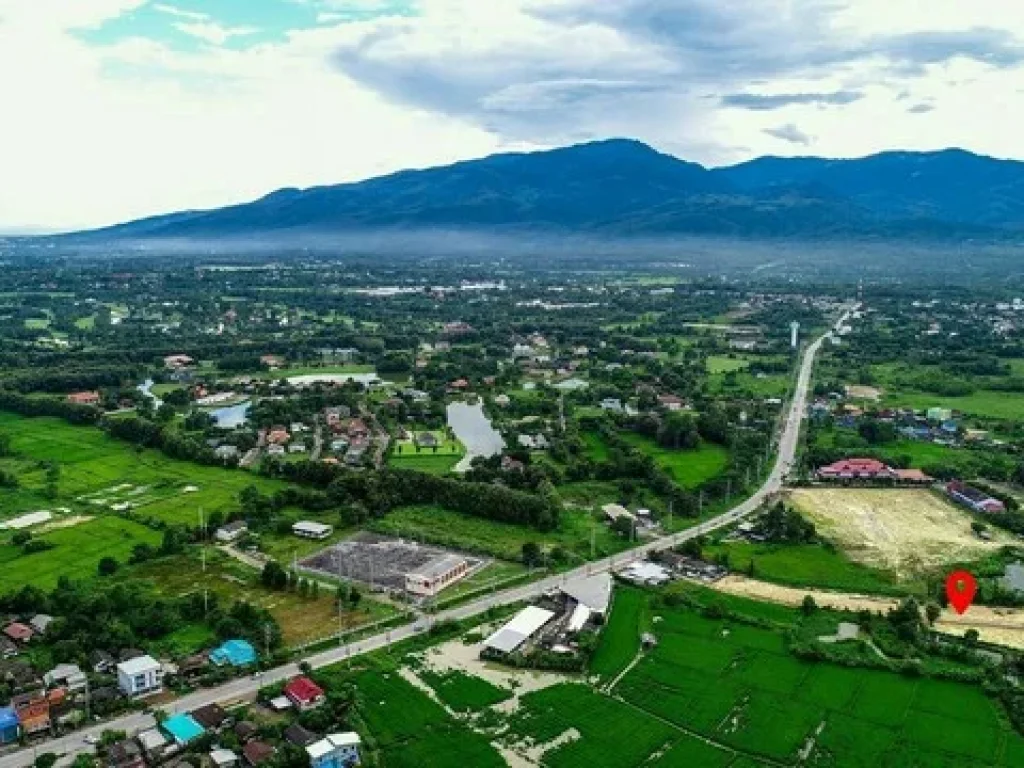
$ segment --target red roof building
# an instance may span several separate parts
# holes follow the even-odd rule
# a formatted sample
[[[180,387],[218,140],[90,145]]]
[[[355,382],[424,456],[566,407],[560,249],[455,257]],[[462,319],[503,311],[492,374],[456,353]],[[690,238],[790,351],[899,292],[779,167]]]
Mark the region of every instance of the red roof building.
[[[34,635],[32,628],[19,622],[13,622],[3,629],[3,633],[12,640],[22,643],[27,643]]]
[[[307,677],[299,676],[288,682],[284,689],[284,694],[295,706],[300,711],[306,711],[320,706],[325,701],[325,694],[323,689]]]
[[[818,477],[823,480],[896,480],[897,476],[894,470],[878,460],[866,458],[852,458],[838,461],[830,465],[819,468],[817,472]]]
[[[101,398],[99,393],[94,391],[86,391],[69,394],[67,397],[67,401],[74,404],[85,405],[99,405]]]

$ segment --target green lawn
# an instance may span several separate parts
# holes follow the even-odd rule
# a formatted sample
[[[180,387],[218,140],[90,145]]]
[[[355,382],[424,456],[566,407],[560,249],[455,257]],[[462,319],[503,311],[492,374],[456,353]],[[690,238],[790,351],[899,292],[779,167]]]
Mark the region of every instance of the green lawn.
[[[388,464],[396,468],[406,469],[436,474],[445,474],[451,471],[465,454],[465,447],[456,439],[447,437],[442,429],[431,432],[440,440],[438,447],[426,447],[418,448],[413,440],[397,441],[388,457]],[[413,432],[414,437],[426,430]]]
[[[20,487],[13,492],[5,491],[0,508],[0,518],[8,518],[20,513],[64,507],[77,514],[98,514],[108,512],[117,504],[131,504],[136,514],[168,522],[193,524],[201,507],[206,513],[236,511],[239,492],[251,484],[269,493],[282,487],[282,483],[240,470],[229,470],[173,460],[156,451],[144,450],[112,438],[97,428],[77,426],[53,418],[31,418],[0,412],[0,432],[10,435],[19,466]],[[46,468],[39,462],[58,461],[61,470],[57,498],[45,497]]]
[[[724,447],[706,441],[696,451],[679,451],[660,447],[651,439],[633,432],[623,432],[620,437],[642,452],[652,457],[658,465],[670,473],[678,484],[688,488],[695,488],[724,471],[728,462],[728,452]]]

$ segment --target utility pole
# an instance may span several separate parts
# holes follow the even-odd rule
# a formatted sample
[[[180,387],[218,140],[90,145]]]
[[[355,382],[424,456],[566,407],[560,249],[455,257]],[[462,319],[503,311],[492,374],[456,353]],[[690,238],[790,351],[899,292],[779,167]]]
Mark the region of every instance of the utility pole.
[[[731,478],[730,478],[728,479],[727,480],[727,489],[726,500],[727,502],[732,499],[731,498]]]
[[[596,553],[596,524],[592,524],[591,529],[590,543],[591,557],[592,560],[595,559]]]
[[[673,506],[673,500],[671,499],[669,500],[668,515],[668,531],[671,532],[672,528]]]
[[[201,506],[198,511],[199,517],[199,525],[201,540],[201,556],[203,580],[204,619],[208,614],[208,591],[206,573],[206,526],[203,508]]]
[[[271,626],[269,622],[264,625],[265,654],[265,659],[268,663],[271,656],[270,652],[271,634]]]

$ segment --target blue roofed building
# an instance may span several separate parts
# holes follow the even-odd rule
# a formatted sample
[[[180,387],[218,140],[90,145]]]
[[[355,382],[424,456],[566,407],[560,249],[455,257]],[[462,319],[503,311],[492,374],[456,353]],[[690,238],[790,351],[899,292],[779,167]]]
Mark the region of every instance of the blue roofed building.
[[[0,744],[8,744],[18,741],[19,735],[19,722],[17,714],[13,708],[9,707],[4,707],[0,709]]]
[[[161,727],[178,745],[183,746],[204,735],[205,729],[189,714],[184,713],[173,715],[161,723]]]
[[[255,664],[257,660],[256,651],[250,643],[241,639],[233,639],[227,641],[210,653],[210,661],[219,666],[230,665],[236,667]]]

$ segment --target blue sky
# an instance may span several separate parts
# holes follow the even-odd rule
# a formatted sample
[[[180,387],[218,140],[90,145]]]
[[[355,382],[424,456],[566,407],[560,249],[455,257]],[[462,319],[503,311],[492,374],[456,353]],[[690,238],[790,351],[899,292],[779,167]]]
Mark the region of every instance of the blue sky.
[[[319,0],[172,0],[168,2],[149,2],[103,22],[95,27],[77,32],[81,39],[95,45],[107,45],[133,38],[141,38],[157,41],[179,50],[194,51],[204,45],[214,44],[235,49],[243,49],[266,43],[283,43],[292,31],[339,23],[370,20],[389,15],[413,15],[412,3],[402,0],[371,2],[335,2]]]
[[[1014,126],[1024,122],[1024,4],[995,0],[432,0],[0,0],[0,72],[0,99],[6,119],[0,137],[0,229],[68,229],[102,225],[165,211],[212,207],[253,199],[279,187],[329,184],[509,150],[535,149],[612,136],[636,137],[672,154],[713,166],[765,154],[851,157],[889,149],[938,149],[955,145],[1005,158],[1024,156]]]

